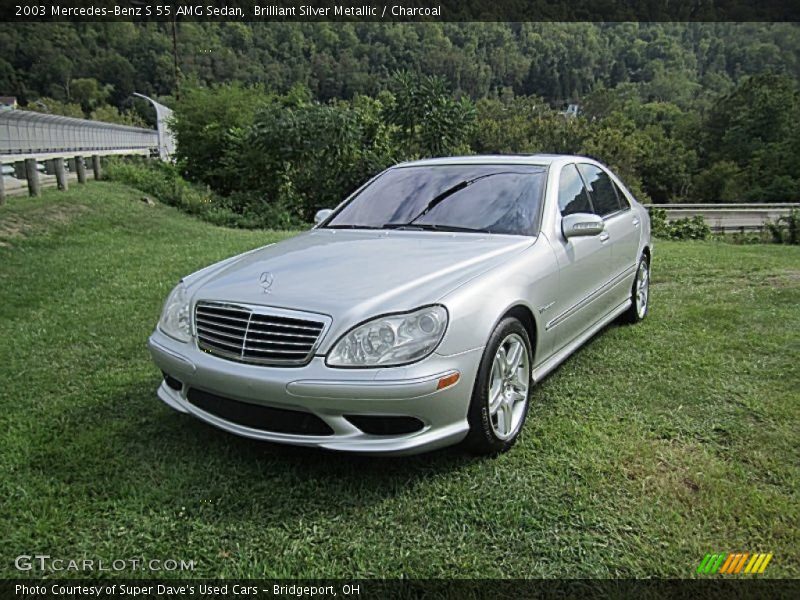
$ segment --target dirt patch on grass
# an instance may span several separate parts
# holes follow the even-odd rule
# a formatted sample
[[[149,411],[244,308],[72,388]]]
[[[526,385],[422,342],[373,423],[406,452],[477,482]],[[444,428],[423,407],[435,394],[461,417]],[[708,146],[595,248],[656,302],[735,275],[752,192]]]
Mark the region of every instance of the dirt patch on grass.
[[[765,279],[764,283],[772,287],[786,288],[787,287],[796,287],[800,286],[800,270],[796,270],[788,269],[777,275],[773,275]]]
[[[688,501],[691,497],[703,489],[703,474],[707,458],[698,444],[691,442],[679,442],[675,440],[660,440],[650,441],[639,447],[636,453],[623,462],[622,466],[625,477],[632,482],[643,492],[659,496],[669,496]]]
[[[13,245],[13,241],[33,236],[47,233],[51,230],[69,223],[89,209],[85,206],[78,204],[65,204],[63,205],[50,205],[33,208],[20,212],[13,212],[0,216],[0,246],[8,247]]]

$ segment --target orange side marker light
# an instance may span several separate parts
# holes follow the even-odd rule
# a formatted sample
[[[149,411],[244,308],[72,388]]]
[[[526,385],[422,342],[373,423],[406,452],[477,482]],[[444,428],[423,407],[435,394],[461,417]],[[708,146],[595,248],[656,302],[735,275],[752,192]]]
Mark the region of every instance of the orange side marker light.
[[[458,382],[461,373],[455,372],[439,379],[437,386],[437,390],[441,390],[451,386]]]

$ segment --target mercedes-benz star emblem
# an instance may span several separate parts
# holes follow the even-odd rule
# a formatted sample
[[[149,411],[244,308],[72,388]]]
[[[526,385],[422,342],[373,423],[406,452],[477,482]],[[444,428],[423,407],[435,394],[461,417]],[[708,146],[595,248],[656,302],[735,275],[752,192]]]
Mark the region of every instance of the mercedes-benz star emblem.
[[[259,281],[264,293],[271,293],[271,288],[273,284],[274,280],[274,276],[271,272],[265,271],[260,276]]]

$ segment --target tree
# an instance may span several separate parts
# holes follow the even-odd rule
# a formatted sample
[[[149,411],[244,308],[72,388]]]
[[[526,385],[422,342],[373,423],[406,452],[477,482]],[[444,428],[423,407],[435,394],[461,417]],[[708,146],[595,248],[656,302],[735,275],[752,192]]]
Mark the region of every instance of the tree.
[[[120,124],[138,127],[148,127],[148,125],[137,113],[130,111],[122,112],[114,106],[107,105],[103,105],[94,110],[91,114],[89,118],[93,120]]]
[[[349,193],[371,176],[396,161],[389,129],[381,118],[382,104],[376,99],[357,97],[353,101],[329,104],[311,103],[294,106],[276,100],[263,106],[256,114],[253,125],[243,137],[235,155],[245,160],[239,170],[243,188],[248,188],[267,202],[283,206],[309,221],[319,208],[335,206]]]
[[[104,104],[109,97],[113,88],[110,84],[101,85],[95,78],[80,78],[71,80],[69,94],[70,100],[78,103],[86,115],[98,107]]]
[[[773,202],[797,200],[800,195],[800,167],[797,160],[797,153],[800,149],[800,98],[795,81],[783,75],[763,74],[746,80],[715,103],[706,122],[704,146],[707,161],[712,164],[698,175],[697,182],[702,194],[711,198],[711,185],[735,185],[735,190],[723,187],[725,196],[741,200]],[[737,171],[733,177],[733,165]]]
[[[106,84],[111,86],[111,90],[108,99],[114,106],[121,107],[127,104],[135,90],[135,86],[136,72],[134,67],[127,59],[120,55],[112,54],[100,60],[96,70],[97,77]]]
[[[62,102],[52,98],[43,97],[36,100],[30,101],[24,109],[36,112],[58,115],[76,118],[85,118],[82,108],[78,104]]]
[[[798,125],[798,96],[795,82],[786,76],[769,73],[747,79],[730,93],[720,98],[713,106],[706,124],[706,130],[708,155],[711,160],[730,160],[744,167],[758,149],[766,145],[787,138]]]
[[[238,175],[224,165],[223,161],[243,131],[252,124],[255,111],[269,99],[261,88],[232,84],[211,88],[205,88],[194,85],[183,86],[180,104],[176,106],[172,128],[177,140],[177,158],[191,179],[202,182],[223,193],[228,193],[237,187]]]
[[[394,100],[386,107],[384,114],[387,121],[398,128],[398,139],[406,154],[422,156],[438,156],[468,151],[467,139],[469,139],[476,115],[474,104],[468,98],[454,99],[450,94],[447,83],[443,78],[435,76],[421,76],[407,72],[397,72],[394,77]]]

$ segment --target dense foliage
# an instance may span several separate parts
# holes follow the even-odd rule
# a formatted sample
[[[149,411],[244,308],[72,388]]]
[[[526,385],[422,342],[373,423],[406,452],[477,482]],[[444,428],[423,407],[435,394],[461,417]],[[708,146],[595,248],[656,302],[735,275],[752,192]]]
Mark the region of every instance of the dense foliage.
[[[399,72],[386,90],[375,97],[362,96],[323,103],[313,100],[309,90],[298,86],[283,96],[237,85],[187,88],[177,106],[175,126],[178,139],[178,160],[185,174],[228,197],[234,210],[260,211],[259,206],[290,214],[292,219],[309,220],[318,208],[334,206],[348,193],[386,166],[417,157],[470,153],[576,153],[596,157],[616,170],[642,201],[675,202],[790,201],[800,199],[800,100],[793,79],[768,73],[746,79],[729,93],[717,97],[705,113],[684,109],[671,102],[646,102],[623,85],[613,90],[600,89],[587,96],[583,115],[569,118],[537,97],[509,95],[472,101],[465,97],[457,99],[441,78]]]
[[[177,49],[181,77],[206,85],[235,82],[262,86],[283,95],[298,83],[307,87],[320,100],[377,94],[386,88],[393,72],[406,69],[445,78],[456,93],[476,99],[508,91],[518,95],[538,95],[555,104],[579,99],[597,88],[633,84],[644,99],[673,102],[685,107],[702,98],[728,91],[744,77],[771,69],[796,78],[800,73],[800,41],[795,24],[724,23],[656,24],[640,23],[605,24],[587,23],[223,23],[178,22]],[[84,103],[75,81],[93,78],[115,106],[122,107],[133,91],[160,97],[175,94],[171,23],[0,23],[0,93],[17,95],[23,104],[42,96]]]
[[[309,220],[318,208],[332,206],[376,172],[400,160],[447,154],[557,152],[590,155],[612,166],[643,202],[797,201],[800,197],[800,100],[800,38],[795,24],[593,24],[589,23],[263,24],[180,22],[177,28],[178,73],[174,68],[170,24],[0,24],[0,94],[16,94],[29,109],[136,123],[148,118],[146,104],[130,99],[134,90],[158,97],[175,108],[179,173],[214,193],[209,203],[247,223],[269,219],[286,224]],[[563,113],[567,101],[581,105],[578,117]]]

